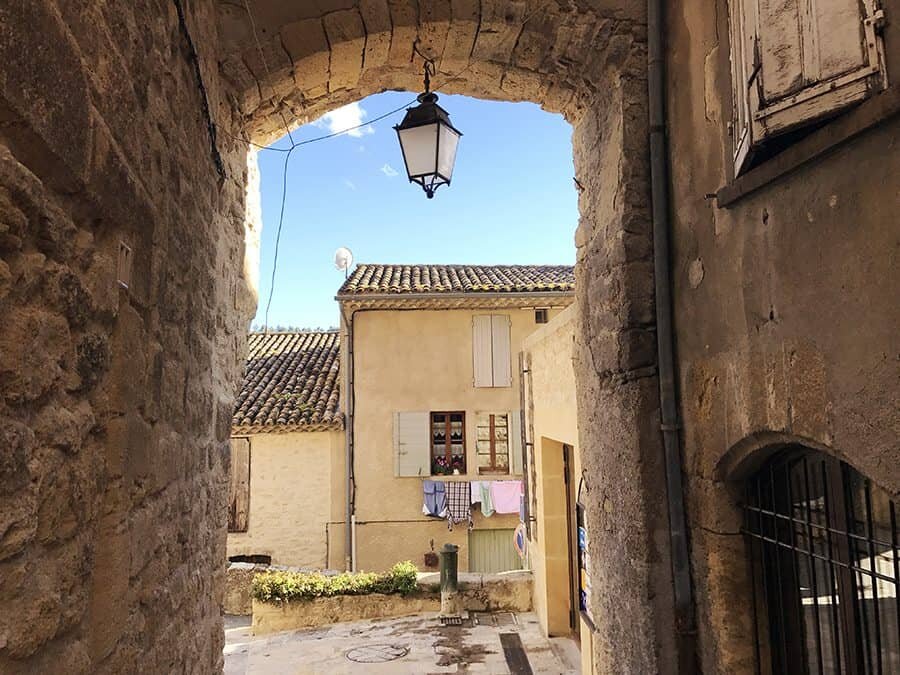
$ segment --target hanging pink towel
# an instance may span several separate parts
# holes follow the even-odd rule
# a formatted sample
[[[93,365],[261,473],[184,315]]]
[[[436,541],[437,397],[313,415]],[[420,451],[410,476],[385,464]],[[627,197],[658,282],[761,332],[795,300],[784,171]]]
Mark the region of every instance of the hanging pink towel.
[[[495,511],[502,514],[519,512],[520,498],[522,491],[522,481],[495,481],[491,483],[490,490],[492,504]]]

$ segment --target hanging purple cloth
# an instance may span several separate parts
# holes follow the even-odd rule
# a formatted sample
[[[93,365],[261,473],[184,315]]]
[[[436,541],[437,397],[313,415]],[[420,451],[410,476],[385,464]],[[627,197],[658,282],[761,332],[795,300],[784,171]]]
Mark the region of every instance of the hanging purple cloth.
[[[424,502],[423,507],[423,515],[440,518],[447,517],[445,484],[440,481],[423,480],[423,487]]]

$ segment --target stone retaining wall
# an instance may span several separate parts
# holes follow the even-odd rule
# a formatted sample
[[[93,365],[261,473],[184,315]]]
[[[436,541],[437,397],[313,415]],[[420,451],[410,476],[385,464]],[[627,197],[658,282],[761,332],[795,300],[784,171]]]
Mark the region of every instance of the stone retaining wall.
[[[360,596],[339,596],[276,604],[252,600],[252,631],[254,635],[367,619],[394,617],[440,610],[439,574],[421,574],[419,578],[419,592],[409,596],[375,594]],[[529,612],[532,607],[532,576],[527,571],[502,574],[460,574],[460,593],[464,610]]]

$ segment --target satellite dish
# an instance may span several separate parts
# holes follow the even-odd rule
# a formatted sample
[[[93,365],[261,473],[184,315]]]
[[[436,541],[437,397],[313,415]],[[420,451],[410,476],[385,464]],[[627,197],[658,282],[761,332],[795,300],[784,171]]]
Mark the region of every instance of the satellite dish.
[[[341,247],[335,251],[334,258],[334,264],[336,269],[345,271],[345,277],[348,270],[353,262],[353,255],[349,248]]]

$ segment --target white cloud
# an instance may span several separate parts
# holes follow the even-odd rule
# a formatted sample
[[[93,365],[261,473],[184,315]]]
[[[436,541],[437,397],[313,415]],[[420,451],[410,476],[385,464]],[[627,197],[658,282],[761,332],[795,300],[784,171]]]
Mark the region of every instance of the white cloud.
[[[386,162],[380,170],[387,176],[390,177],[394,177],[400,174],[389,164]]]
[[[357,187],[354,182],[348,179],[343,179],[343,184],[349,189],[353,191],[356,191]]]
[[[326,129],[331,133],[340,133],[346,131],[347,135],[358,138],[376,132],[371,125],[363,125],[367,112],[356,102],[342,107],[328,113],[315,122],[315,125]]]

